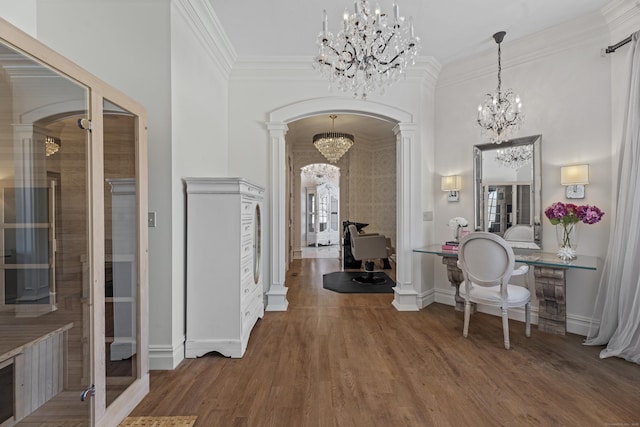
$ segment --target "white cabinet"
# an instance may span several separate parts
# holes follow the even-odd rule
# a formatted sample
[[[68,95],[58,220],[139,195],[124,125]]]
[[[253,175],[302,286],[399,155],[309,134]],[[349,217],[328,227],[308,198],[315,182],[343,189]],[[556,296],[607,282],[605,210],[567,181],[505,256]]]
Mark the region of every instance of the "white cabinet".
[[[186,358],[194,358],[215,351],[229,357],[242,357],[246,349],[250,333],[257,320],[264,316],[264,309],[261,256],[262,234],[261,215],[264,189],[241,178],[186,178],[187,208],[187,233]]]

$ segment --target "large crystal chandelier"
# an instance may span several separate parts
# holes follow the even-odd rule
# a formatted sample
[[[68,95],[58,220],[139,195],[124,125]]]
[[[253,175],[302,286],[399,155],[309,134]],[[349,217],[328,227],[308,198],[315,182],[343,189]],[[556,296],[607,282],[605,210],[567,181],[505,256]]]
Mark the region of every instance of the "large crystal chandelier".
[[[322,184],[329,181],[336,181],[339,177],[340,173],[338,167],[329,164],[323,163],[314,163],[302,167],[301,170],[302,176],[311,181],[317,184]]]
[[[518,96],[513,93],[512,89],[508,89],[503,93],[501,89],[501,44],[507,32],[501,31],[494,34],[493,37],[498,45],[498,85],[496,91],[493,93],[486,94],[484,99],[478,108],[478,115],[477,122],[482,128],[483,132],[488,138],[490,142],[499,144],[509,139],[512,132],[520,128],[523,118],[521,111],[522,105]]]
[[[532,145],[523,145],[521,146],[516,146],[503,149],[498,149],[495,156],[495,160],[502,166],[511,168],[518,169],[530,162],[533,156],[533,149]]]
[[[334,36],[328,29],[328,21],[325,9],[322,30],[318,37],[319,54],[314,60],[314,68],[318,69],[330,82],[331,86],[336,85],[341,91],[350,92],[365,99],[368,93],[376,91],[384,92],[384,88],[398,81],[407,66],[413,64],[419,47],[419,38],[415,36],[411,17],[407,26],[400,15],[398,6],[394,4],[393,17],[388,17],[377,6],[372,15],[367,0],[356,0],[355,5],[355,12],[350,15],[346,9],[343,18],[343,28]]]
[[[353,145],[354,139],[353,135],[334,131],[334,122],[338,115],[331,115],[329,116],[332,120],[332,131],[313,135],[313,144],[324,157],[331,163],[336,163],[351,147]]]

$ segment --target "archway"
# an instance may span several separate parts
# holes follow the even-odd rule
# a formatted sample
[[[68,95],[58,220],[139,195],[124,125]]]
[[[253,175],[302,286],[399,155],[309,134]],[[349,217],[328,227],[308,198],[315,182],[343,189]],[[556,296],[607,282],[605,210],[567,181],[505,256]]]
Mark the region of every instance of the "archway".
[[[312,163],[301,166],[299,175],[300,185],[291,187],[298,189],[292,199],[297,202],[295,211],[297,218],[289,219],[297,233],[289,233],[293,245],[289,248],[295,252],[298,248],[300,258],[311,257],[333,257],[338,258],[342,232],[340,225],[340,183],[341,175],[339,167],[328,163]],[[295,234],[295,239],[291,238]]]
[[[416,142],[416,125],[412,114],[391,106],[374,102],[343,98],[318,98],[287,105],[270,113],[267,128],[269,132],[270,154],[270,181],[271,195],[270,204],[271,268],[270,287],[267,293],[267,311],[286,311],[288,306],[285,283],[286,269],[286,164],[285,135],[287,131],[287,124],[303,118],[330,113],[351,114],[367,116],[396,123],[394,130],[396,136],[397,204],[397,272],[393,304],[396,309],[403,311],[419,311],[418,294],[414,288],[411,280],[412,268],[411,245],[411,206],[413,200],[419,200],[418,186],[412,186],[412,158],[419,158],[419,148]]]

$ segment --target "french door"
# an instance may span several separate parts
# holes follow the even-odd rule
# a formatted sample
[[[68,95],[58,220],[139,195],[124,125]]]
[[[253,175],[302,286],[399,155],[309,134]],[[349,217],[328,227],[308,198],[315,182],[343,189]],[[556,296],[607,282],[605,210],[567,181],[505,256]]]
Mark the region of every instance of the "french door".
[[[0,255],[0,426],[54,422],[70,426],[117,425],[148,390],[146,298],[147,281],[146,182],[146,138],[144,110],[137,104],[0,19]]]

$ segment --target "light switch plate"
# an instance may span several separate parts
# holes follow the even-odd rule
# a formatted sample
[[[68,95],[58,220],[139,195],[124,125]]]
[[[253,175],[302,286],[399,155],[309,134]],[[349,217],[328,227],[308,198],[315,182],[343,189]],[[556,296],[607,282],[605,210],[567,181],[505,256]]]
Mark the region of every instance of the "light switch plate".
[[[156,212],[148,212],[148,227],[156,227]]]

